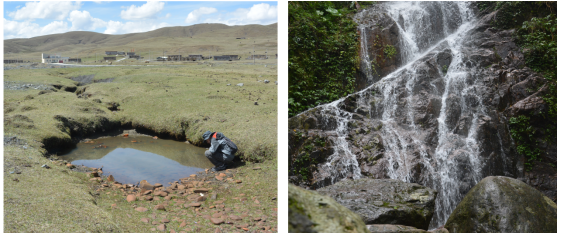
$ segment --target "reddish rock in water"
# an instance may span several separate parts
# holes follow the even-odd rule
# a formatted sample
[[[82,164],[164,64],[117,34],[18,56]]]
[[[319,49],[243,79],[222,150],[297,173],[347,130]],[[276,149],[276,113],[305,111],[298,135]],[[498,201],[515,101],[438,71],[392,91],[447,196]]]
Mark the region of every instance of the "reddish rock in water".
[[[215,180],[222,181],[223,181],[223,178],[219,176],[214,177],[217,179]]]
[[[113,176],[111,175],[109,175],[109,177],[107,179],[108,182],[114,182],[115,180]]]
[[[127,202],[137,201],[136,200],[136,196],[134,195],[128,195],[126,198]]]
[[[155,183],[154,186],[156,188],[164,186],[160,183]]]
[[[218,225],[224,223],[224,220],[223,220],[219,218],[210,218],[210,220],[213,224]]]
[[[134,210],[141,212],[145,212],[149,209],[143,207],[139,207]]]
[[[221,173],[217,176],[222,177],[226,177],[226,174],[222,173]]]

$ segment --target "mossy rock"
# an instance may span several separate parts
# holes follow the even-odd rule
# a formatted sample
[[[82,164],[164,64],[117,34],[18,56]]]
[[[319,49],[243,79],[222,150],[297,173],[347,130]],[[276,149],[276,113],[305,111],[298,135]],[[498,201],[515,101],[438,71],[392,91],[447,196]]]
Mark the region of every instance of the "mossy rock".
[[[456,232],[501,233],[505,232],[534,233],[557,232],[556,216],[556,204],[542,193],[523,182],[512,178],[501,176],[491,176],[485,178],[472,188],[451,214],[445,226],[452,233]]]
[[[289,233],[317,232],[320,233],[365,233],[370,232],[366,227],[360,216],[341,205],[331,198],[326,196],[321,195],[313,191],[306,190],[302,188],[289,184]]]

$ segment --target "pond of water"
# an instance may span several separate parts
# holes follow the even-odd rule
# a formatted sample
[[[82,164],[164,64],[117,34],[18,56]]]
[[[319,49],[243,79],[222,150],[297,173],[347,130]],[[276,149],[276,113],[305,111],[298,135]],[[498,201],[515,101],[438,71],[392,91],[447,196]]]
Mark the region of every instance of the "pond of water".
[[[205,157],[204,153],[205,149],[182,142],[159,139],[153,139],[147,136],[140,136],[128,137],[118,136],[101,138],[83,143],[78,143],[76,148],[65,154],[59,156],[61,159],[66,160],[75,165],[83,165],[89,167],[99,168],[103,166],[103,175],[113,175],[115,181],[126,184],[135,184],[143,180],[147,180],[150,184],[160,183],[167,187],[169,182],[173,182],[205,169],[213,167],[213,164]]]

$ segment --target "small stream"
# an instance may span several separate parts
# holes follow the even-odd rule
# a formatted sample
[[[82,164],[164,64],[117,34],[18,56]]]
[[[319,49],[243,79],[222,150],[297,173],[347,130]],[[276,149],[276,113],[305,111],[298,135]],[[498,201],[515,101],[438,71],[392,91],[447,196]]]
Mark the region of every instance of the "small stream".
[[[75,165],[83,165],[89,167],[99,168],[103,166],[103,175],[113,175],[116,181],[125,184],[135,184],[143,180],[145,180],[152,184],[159,183],[169,187],[169,182],[173,182],[205,169],[213,167],[213,164],[205,157],[204,152],[206,149],[182,142],[170,140],[154,139],[152,137],[141,135],[136,135],[129,137],[117,136],[100,138],[85,142],[78,143],[75,148],[58,156],[62,159],[68,161]]]

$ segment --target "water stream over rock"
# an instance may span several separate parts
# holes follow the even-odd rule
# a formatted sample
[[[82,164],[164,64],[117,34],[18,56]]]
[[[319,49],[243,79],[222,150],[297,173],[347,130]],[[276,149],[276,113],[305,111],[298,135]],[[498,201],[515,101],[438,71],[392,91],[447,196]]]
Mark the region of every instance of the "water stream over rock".
[[[472,4],[461,2],[387,2],[359,12],[355,17],[361,36],[361,74],[367,77],[368,85],[363,90],[331,103],[316,107],[300,114],[289,121],[289,128],[306,130],[303,136],[325,138],[327,147],[311,153],[316,156],[327,156],[324,161],[312,167],[313,175],[308,184],[291,178],[291,182],[316,188],[330,185],[347,178],[358,179],[364,176],[385,179],[394,179],[423,185],[437,190],[436,209],[430,225],[431,229],[442,226],[465,194],[483,178],[490,175],[496,175],[516,177],[521,175],[522,167],[509,134],[505,116],[501,114],[501,97],[496,95],[497,74],[488,68],[494,64],[509,63],[522,56],[518,48],[500,49],[508,46],[498,43],[496,48],[483,47],[485,40],[497,40],[501,33],[486,31],[488,21],[476,19]],[[392,63],[396,69],[383,76],[377,76],[372,70],[385,55],[380,55],[379,44],[395,45],[398,54]],[[377,34],[398,34],[390,38],[372,43]],[[298,155],[297,145],[303,144],[290,143],[291,151]]]

